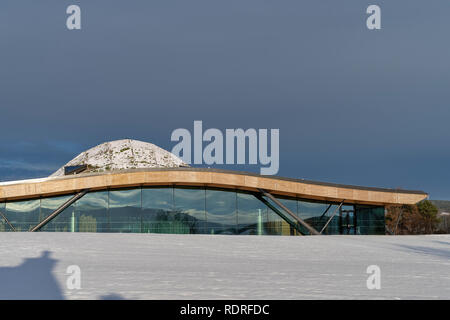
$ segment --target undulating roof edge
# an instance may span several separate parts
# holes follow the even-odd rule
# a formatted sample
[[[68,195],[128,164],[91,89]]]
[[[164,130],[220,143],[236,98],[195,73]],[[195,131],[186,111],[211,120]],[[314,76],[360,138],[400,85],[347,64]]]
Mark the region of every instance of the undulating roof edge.
[[[383,192],[428,195],[426,192],[419,190],[411,190],[391,188],[371,187],[354,185],[331,183],[333,182],[323,182],[304,179],[290,178],[271,175],[261,175],[256,173],[241,171],[208,168],[176,167],[178,168],[151,168],[133,169],[115,170],[100,172],[79,173],[79,174],[64,176],[43,178],[24,180],[0,182],[0,187],[4,186],[31,183],[36,183],[48,181],[72,179],[83,177],[125,173],[142,172],[178,171],[207,172],[224,173],[249,176],[260,177],[272,179],[303,183],[307,184],[332,187],[362,190]]]

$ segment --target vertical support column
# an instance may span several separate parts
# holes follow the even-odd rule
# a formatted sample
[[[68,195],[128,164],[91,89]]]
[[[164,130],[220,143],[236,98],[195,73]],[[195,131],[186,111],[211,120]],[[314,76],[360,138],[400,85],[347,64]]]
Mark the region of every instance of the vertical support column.
[[[76,212],[72,211],[71,220],[71,231],[72,233],[75,232],[75,213]]]
[[[262,218],[261,209],[258,209],[258,214],[257,229],[257,233],[258,235],[262,235]]]

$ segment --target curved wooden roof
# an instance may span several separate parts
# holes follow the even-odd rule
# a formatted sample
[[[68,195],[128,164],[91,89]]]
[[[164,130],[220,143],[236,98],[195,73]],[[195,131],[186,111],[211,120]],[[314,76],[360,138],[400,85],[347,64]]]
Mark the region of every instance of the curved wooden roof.
[[[172,169],[140,169],[116,171],[99,173],[89,173],[53,178],[20,181],[0,184],[0,202],[12,200],[27,199],[67,194],[71,194],[85,189],[96,190],[102,190],[138,186],[164,186],[173,185],[217,187],[253,191],[264,189],[275,195],[282,195],[317,200],[324,200],[332,202],[340,202],[377,205],[396,204],[413,204],[425,199],[428,195],[421,191],[411,191],[407,190],[376,188],[334,184],[297,179],[284,178],[273,176],[263,176],[251,173],[212,169],[186,168],[174,168]]]

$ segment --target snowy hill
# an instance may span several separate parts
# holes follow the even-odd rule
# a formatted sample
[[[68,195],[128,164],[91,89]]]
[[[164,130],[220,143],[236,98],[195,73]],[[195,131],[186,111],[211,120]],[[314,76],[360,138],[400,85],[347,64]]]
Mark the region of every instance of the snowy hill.
[[[125,139],[103,143],[80,154],[55,172],[50,176],[52,177],[64,175],[64,167],[69,166],[88,165],[88,172],[98,172],[114,170],[144,168],[161,168],[184,167],[188,167],[188,165],[171,153],[153,144],[135,140]]]

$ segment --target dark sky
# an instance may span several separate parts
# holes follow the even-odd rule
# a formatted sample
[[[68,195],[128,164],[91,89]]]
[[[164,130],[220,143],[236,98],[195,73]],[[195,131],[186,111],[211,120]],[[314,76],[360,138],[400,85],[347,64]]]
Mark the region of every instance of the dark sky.
[[[425,190],[432,199],[450,199],[450,40],[450,1],[427,1],[295,0],[131,0],[2,0],[0,6],[0,181],[46,176],[85,149],[110,140],[129,138],[150,142],[169,150],[174,146],[169,134],[176,128],[192,129],[194,120],[203,120],[204,128],[280,128],[280,176],[350,184]],[[66,7],[76,3],[82,8],[82,31],[66,30]],[[371,4],[379,4],[382,11],[382,30],[370,31],[366,28],[366,7]],[[244,167],[229,166],[225,168],[259,172],[259,166]]]

